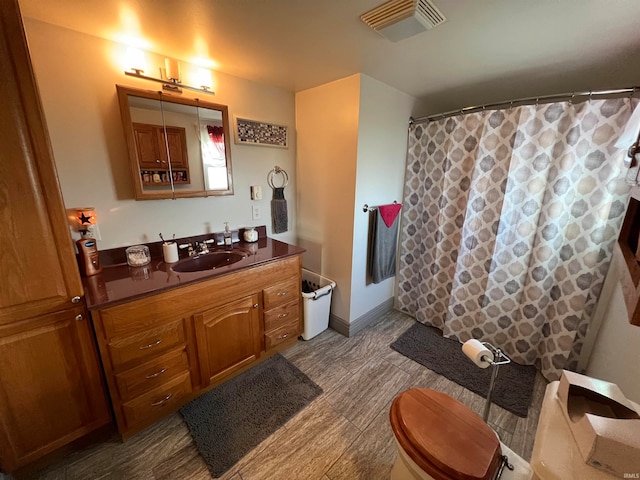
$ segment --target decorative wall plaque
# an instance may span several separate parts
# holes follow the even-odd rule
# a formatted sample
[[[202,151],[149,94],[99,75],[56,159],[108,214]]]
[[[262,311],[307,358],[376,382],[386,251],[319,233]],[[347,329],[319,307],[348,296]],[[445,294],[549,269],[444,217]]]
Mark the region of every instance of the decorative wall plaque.
[[[286,126],[272,124],[236,117],[236,144],[242,144],[271,146],[283,148],[288,148],[288,134]]]

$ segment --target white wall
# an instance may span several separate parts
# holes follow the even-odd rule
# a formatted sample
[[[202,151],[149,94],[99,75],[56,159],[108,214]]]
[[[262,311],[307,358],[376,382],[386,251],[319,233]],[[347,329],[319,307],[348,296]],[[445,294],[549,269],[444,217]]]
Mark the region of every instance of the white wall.
[[[258,146],[231,144],[235,196],[170,200],[135,201],[115,86],[121,84],[136,88],[158,90],[161,84],[125,76],[121,57],[125,49],[119,44],[26,18],[24,22],[37,82],[39,87],[65,204],[69,208],[92,206],[96,208],[102,240],[98,243],[101,249],[159,240],[158,233],[180,237],[222,231],[227,220],[233,228],[266,224],[270,235],[290,243],[296,242],[295,100],[292,92],[212,71],[216,96],[206,96],[206,101],[228,105],[231,122],[235,116],[289,126],[290,147],[286,149]],[[289,209],[289,232],[277,235],[271,235],[270,205],[271,191],[266,182],[267,174],[277,164],[288,172],[291,181],[285,191]],[[250,184],[263,186],[263,201],[250,201]],[[262,219],[253,221],[251,217],[251,204],[261,205]],[[184,96],[197,97],[197,93],[185,90]],[[153,62],[165,58],[149,55]]]
[[[352,265],[350,323],[376,306],[393,297],[394,293],[395,278],[389,278],[378,284],[366,284],[367,268],[367,248],[369,224],[369,214],[363,212],[362,208],[365,203],[372,206],[402,201],[409,118],[416,99],[366,75],[361,75],[360,103],[354,225],[353,232],[353,252]]]
[[[337,287],[332,296],[332,313],[346,321],[349,317],[351,290],[352,235],[354,220],[354,205],[360,88],[360,75],[354,75],[316,88],[299,92],[295,95],[298,148],[297,154],[298,244],[308,250],[303,257],[303,266],[336,282]]]
[[[402,200],[408,122],[415,99],[370,77],[358,74],[296,94],[296,119],[298,138],[298,244],[308,249],[303,261],[304,266],[335,281],[337,286],[332,299],[332,314],[349,324],[393,296],[394,279],[389,279],[377,285],[366,285],[368,217],[362,210],[363,204],[375,205]]]

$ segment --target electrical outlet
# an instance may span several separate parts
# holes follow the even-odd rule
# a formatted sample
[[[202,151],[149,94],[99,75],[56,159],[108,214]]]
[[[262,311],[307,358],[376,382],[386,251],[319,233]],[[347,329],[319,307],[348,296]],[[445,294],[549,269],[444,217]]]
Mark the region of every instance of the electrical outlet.
[[[252,219],[255,220],[259,220],[261,217],[261,207],[258,205],[252,205]]]
[[[85,225],[86,229],[81,232],[81,237],[84,238],[92,238],[96,240],[101,240],[100,232],[97,224],[91,224],[89,225]]]

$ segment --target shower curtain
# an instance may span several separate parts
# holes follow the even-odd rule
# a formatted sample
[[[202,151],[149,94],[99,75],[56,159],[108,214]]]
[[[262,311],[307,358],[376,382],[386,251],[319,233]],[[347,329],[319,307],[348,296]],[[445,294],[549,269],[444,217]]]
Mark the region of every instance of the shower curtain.
[[[481,111],[414,125],[410,129],[404,196],[396,307],[426,324],[441,328],[445,337],[453,337],[463,342],[471,338],[487,341],[503,349],[516,363],[536,365],[548,380],[558,379],[562,369],[574,369],[602,286],[625,213],[629,192],[623,164],[625,151],[613,147],[638,100],[627,98],[589,101],[575,104],[563,102]]]

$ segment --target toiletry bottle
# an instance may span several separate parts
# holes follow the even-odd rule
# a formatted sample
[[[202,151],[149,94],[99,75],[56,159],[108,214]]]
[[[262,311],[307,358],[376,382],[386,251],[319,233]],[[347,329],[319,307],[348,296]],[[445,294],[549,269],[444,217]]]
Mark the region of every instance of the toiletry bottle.
[[[230,250],[233,248],[232,243],[232,236],[231,232],[229,228],[228,222],[225,222],[224,239],[224,245],[226,250]]]
[[[84,238],[76,241],[77,247],[79,252],[80,270],[87,277],[98,274],[102,272],[102,267],[99,260],[99,257],[95,239],[91,238]]]

